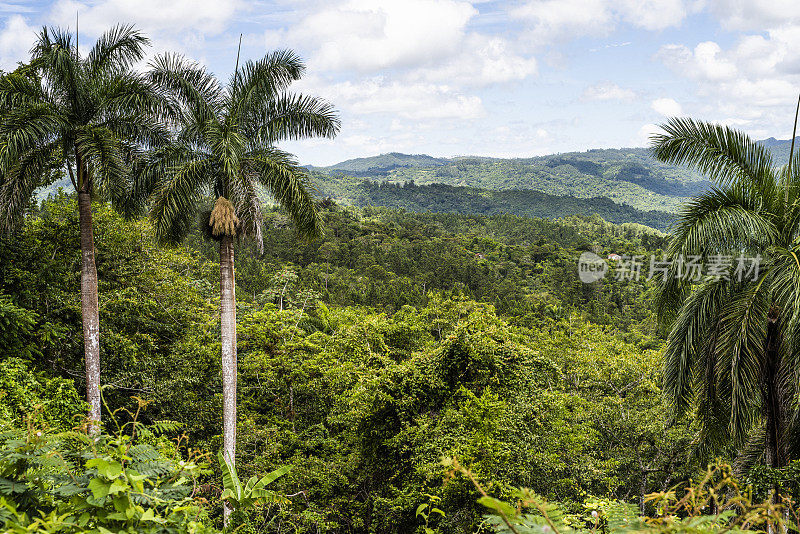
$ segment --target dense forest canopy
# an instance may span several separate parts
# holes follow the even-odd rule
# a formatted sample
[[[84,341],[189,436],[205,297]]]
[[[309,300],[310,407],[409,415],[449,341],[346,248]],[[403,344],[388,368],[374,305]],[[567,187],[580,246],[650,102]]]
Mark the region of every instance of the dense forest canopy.
[[[725,126],[680,118],[669,119],[648,149],[599,150],[516,159],[389,154],[305,169],[277,144],[307,137],[335,137],[341,124],[332,103],[288,90],[306,71],[301,58],[286,49],[240,63],[226,85],[196,62],[167,52],[137,70],[150,41],[130,25],[109,29],[85,55],[68,31],[43,29],[27,63],[0,77],[0,515],[4,532],[303,533],[449,533],[797,532],[800,479],[798,329],[800,325],[800,154],[791,159],[782,141],[757,142]]]
[[[500,497],[511,498],[510,487],[525,486],[558,503],[580,523],[599,499],[617,499],[647,511],[643,496],[688,479],[709,459],[691,455],[696,432],[691,418],[671,420],[660,391],[660,336],[651,306],[652,281],[617,280],[613,273],[599,283],[583,284],[577,279],[576,262],[583,250],[626,255],[661,253],[666,236],[643,226],[610,224],[595,216],[552,220],[503,215],[420,214],[377,208],[354,209],[327,202],[322,211],[326,232],[322,240],[299,245],[286,217],[276,210],[265,215],[264,254],[241,253],[237,271],[240,377],[239,468],[242,478],[288,464],[293,471],[277,480],[275,490],[294,497],[284,504],[261,504],[240,520],[256,531],[412,532],[422,523],[414,511],[433,496],[446,515],[429,521],[444,533],[475,529],[485,512],[466,481],[445,482],[441,457],[455,456]],[[219,337],[215,248],[195,229],[184,247],[169,250],[157,245],[147,220],[126,222],[106,205],[95,205],[98,272],[100,281],[104,396],[110,410],[136,410],[138,397],[149,402],[137,418],[141,425],[173,420],[188,440],[182,445],[215,452],[220,446]],[[76,200],[62,193],[31,213],[21,234],[3,242],[1,301],[4,346],[13,347],[4,361],[4,427],[13,429],[28,415],[36,428],[70,429],[82,387],[78,281],[79,261]],[[180,454],[167,439],[154,437],[153,445],[167,455]],[[214,482],[200,494],[214,503]],[[130,413],[116,412],[121,422],[130,420]],[[283,528],[268,521],[282,517]]]

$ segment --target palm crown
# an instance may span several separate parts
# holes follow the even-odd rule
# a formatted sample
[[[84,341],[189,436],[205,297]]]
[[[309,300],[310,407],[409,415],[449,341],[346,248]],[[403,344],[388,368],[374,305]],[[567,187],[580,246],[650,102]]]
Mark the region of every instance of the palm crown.
[[[664,387],[679,414],[694,405],[701,424],[701,449],[710,452],[731,444],[756,454],[741,457],[781,467],[798,454],[795,433],[797,409],[800,300],[800,157],[795,157],[791,165],[777,169],[768,150],[739,131],[721,126],[685,119],[673,119],[663,126],[665,133],[652,137],[654,156],[665,162],[687,165],[711,177],[718,185],[688,203],[676,222],[667,254],[672,258],[693,256],[726,258],[761,257],[760,266],[747,277],[726,275],[698,280],[679,278],[675,265],[659,287],[657,302],[663,319],[671,326],[666,345]]]
[[[142,207],[146,192],[137,186],[136,170],[150,149],[163,145],[169,137],[161,119],[174,114],[161,94],[140,74],[133,71],[130,66],[142,59],[149,41],[131,26],[118,26],[102,35],[86,57],[81,57],[70,35],[60,30],[42,30],[33,49],[30,62],[0,79],[0,107],[4,111],[0,123],[0,166],[3,176],[0,192],[0,224],[7,230],[17,221],[25,204],[35,189],[58,177],[58,171],[64,171],[70,177],[77,192],[99,193],[127,215]]]
[[[301,234],[314,236],[320,233],[320,221],[306,182],[306,173],[289,154],[275,147],[279,141],[310,136],[334,137],[340,126],[333,107],[321,99],[288,92],[289,85],[302,76],[305,68],[300,59],[291,51],[275,51],[257,62],[249,61],[232,75],[227,87],[222,87],[216,78],[197,65],[175,55],[160,56],[153,61],[152,80],[156,85],[169,91],[180,106],[179,135],[174,145],[160,153],[156,167],[167,175],[156,188],[151,212],[157,234],[164,239],[176,241],[185,235],[196,212],[199,200],[209,195],[230,200],[241,230],[261,243],[262,200],[259,193],[265,189],[291,216]]]

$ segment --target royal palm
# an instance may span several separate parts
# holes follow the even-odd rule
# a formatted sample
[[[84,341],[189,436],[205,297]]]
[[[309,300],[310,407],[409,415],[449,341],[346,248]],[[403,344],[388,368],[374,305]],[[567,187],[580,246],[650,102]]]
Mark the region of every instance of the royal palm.
[[[673,119],[663,126],[664,133],[653,137],[652,146],[655,156],[663,162],[686,165],[708,176],[716,186],[690,201],[678,216],[667,253],[674,260],[680,257],[701,256],[706,262],[722,258],[733,263],[728,275],[695,280],[679,279],[675,268],[659,287],[658,304],[663,317],[670,326],[665,356],[664,388],[679,414],[694,407],[701,424],[700,446],[710,454],[728,445],[737,448],[742,460],[759,461],[771,467],[781,467],[798,456],[796,428],[800,339],[800,181],[798,158],[789,166],[776,167],[769,151],[740,132],[726,127],[683,119]],[[751,258],[747,273],[735,272],[740,258]]]
[[[92,198],[99,195],[127,214],[140,207],[144,192],[136,184],[141,183],[135,170],[151,148],[161,145],[169,138],[160,120],[169,114],[165,102],[144,77],[130,68],[142,58],[149,41],[131,26],[117,26],[102,36],[84,58],[80,56],[77,44],[65,31],[42,29],[34,46],[29,63],[0,79],[0,105],[3,115],[0,125],[0,170],[3,174],[0,189],[0,225],[9,233],[21,220],[26,204],[37,187],[44,186],[63,175],[69,176],[78,198],[81,256],[81,305],[89,419],[96,422],[101,418],[100,389],[100,336],[98,294],[91,207]]]
[[[291,51],[276,51],[255,62],[248,62],[234,73],[226,87],[200,66],[174,55],[160,56],[153,62],[152,81],[175,96],[182,110],[178,139],[172,148],[164,153],[159,167],[165,171],[152,199],[151,217],[158,236],[175,242],[183,237],[196,219],[201,203],[210,198],[214,209],[200,222],[219,243],[221,292],[221,341],[223,396],[223,447],[226,458],[233,464],[235,457],[236,427],[236,316],[234,262],[234,242],[238,235],[252,236],[261,247],[262,192],[268,193],[291,216],[299,233],[307,237],[320,234],[320,219],[306,184],[307,173],[286,153],[274,146],[282,140],[316,136],[333,137],[338,131],[339,123],[333,108],[322,100],[289,92],[289,85],[304,73],[304,64]]]

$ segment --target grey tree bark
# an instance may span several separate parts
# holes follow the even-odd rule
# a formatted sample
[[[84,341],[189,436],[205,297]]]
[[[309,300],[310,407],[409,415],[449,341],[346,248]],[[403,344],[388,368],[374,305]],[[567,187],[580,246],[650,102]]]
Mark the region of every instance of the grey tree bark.
[[[99,321],[98,281],[95,261],[91,206],[91,194],[82,190],[78,194],[81,253],[82,257],[81,274],[81,299],[85,362],[86,384],[86,398],[89,405],[88,417],[90,421],[90,430],[93,434],[99,430],[99,423],[101,419]]]
[[[233,467],[235,464],[236,441],[237,377],[237,351],[235,285],[233,237],[228,235],[223,235],[220,244],[221,320],[222,385],[223,389],[223,454]],[[227,504],[224,508],[224,520],[226,527],[231,511]]]

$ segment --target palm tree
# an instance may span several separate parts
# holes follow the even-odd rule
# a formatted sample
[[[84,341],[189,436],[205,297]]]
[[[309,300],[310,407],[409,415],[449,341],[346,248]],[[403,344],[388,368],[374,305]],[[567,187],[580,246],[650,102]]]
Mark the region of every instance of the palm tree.
[[[36,188],[48,184],[64,173],[70,177],[78,197],[81,253],[81,302],[87,390],[91,428],[96,429],[101,417],[100,390],[100,342],[98,294],[91,207],[92,198],[99,195],[127,215],[134,213],[142,204],[143,195],[135,171],[150,148],[164,143],[170,138],[160,119],[168,114],[167,102],[143,77],[130,68],[143,57],[149,40],[131,26],[116,26],[100,37],[86,57],[80,57],[77,44],[68,33],[59,29],[42,29],[31,52],[30,63],[0,78],[0,107],[3,111],[0,127],[0,229],[11,233],[19,223],[28,201]]]
[[[782,467],[798,456],[797,409],[800,343],[800,158],[794,157],[791,164],[777,169],[769,151],[743,133],[727,127],[677,117],[662,126],[664,133],[652,137],[653,155],[663,162],[685,165],[710,177],[716,186],[690,201],[678,216],[666,254],[674,260],[671,270],[660,285],[656,301],[663,321],[670,326],[665,353],[664,388],[678,415],[694,407],[701,424],[700,450],[710,454],[725,446],[738,449],[740,462],[758,461],[772,467]],[[698,256],[726,266],[717,275],[692,280],[680,276],[680,265],[673,259]],[[760,262],[745,260],[760,257]]]
[[[227,86],[223,87],[217,79],[198,65],[176,55],[163,55],[153,60],[151,76],[155,84],[171,93],[181,108],[180,132],[174,145],[162,153],[159,164],[164,173],[152,198],[151,217],[157,234],[161,239],[176,242],[186,235],[199,210],[199,204],[210,195],[215,202],[212,212],[203,216],[201,223],[212,237],[219,241],[221,293],[221,337],[223,400],[223,449],[226,459],[234,466],[236,435],[236,386],[237,378],[234,238],[241,235],[252,236],[261,248],[262,201],[261,192],[266,191],[289,213],[301,235],[315,238],[321,231],[320,218],[306,183],[307,174],[290,155],[274,146],[278,141],[314,136],[333,137],[339,130],[339,121],[331,104],[317,98],[288,92],[289,85],[301,77],[305,69],[301,60],[291,51],[275,51],[256,62],[250,61],[234,72]]]

